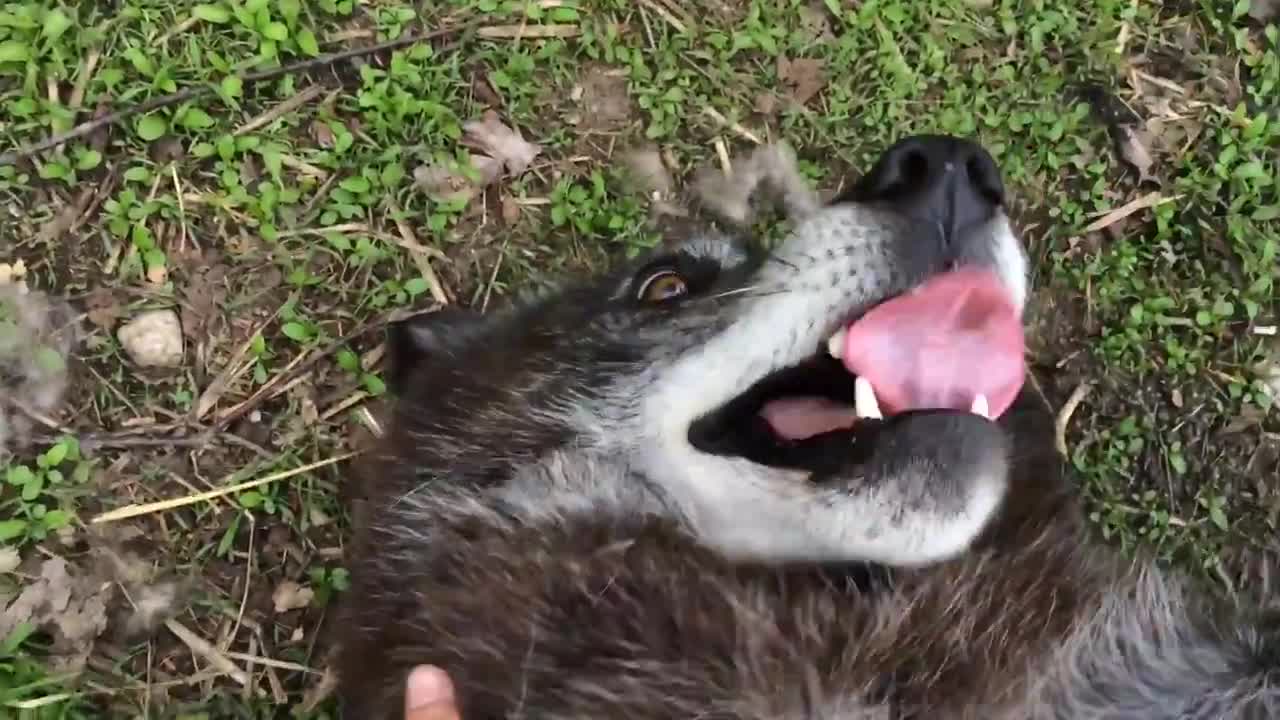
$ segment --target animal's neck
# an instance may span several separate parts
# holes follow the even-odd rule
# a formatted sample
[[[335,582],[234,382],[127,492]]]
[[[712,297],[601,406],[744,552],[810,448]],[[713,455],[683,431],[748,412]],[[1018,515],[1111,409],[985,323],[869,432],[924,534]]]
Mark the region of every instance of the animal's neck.
[[[585,451],[559,450],[547,454],[537,462],[522,468],[492,493],[491,497],[503,505],[506,510],[520,516],[544,521],[585,514],[595,518],[611,516],[627,520],[646,515],[656,515],[678,520],[682,518],[657,485],[650,482],[632,466],[625,456]]]

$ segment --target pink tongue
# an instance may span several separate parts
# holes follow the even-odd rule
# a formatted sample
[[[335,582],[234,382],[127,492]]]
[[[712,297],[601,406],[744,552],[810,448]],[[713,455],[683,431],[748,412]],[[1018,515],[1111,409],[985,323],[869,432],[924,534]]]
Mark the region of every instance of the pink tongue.
[[[910,409],[970,409],[976,395],[986,396],[992,418],[1001,416],[1013,402],[1025,378],[1024,333],[1017,311],[1000,281],[991,271],[963,267],[934,278],[915,291],[879,305],[849,327],[843,356],[846,369],[869,380],[886,415]]]
[[[770,401],[761,409],[760,414],[770,425],[775,433],[786,439],[801,440],[838,429],[847,429],[853,426],[857,420],[852,397],[846,405],[821,397],[797,396]]]

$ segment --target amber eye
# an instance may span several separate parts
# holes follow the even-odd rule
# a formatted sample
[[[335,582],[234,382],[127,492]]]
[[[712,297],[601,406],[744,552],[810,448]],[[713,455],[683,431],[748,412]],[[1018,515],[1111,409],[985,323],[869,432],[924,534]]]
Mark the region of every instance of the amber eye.
[[[645,302],[658,303],[672,300],[688,293],[688,285],[685,279],[675,271],[669,270],[663,270],[654,273],[642,284],[638,294],[639,299]]]

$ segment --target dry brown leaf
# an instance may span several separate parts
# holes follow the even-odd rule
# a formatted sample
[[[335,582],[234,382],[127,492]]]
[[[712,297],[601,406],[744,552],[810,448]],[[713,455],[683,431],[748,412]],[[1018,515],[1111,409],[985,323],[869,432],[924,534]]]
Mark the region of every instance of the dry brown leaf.
[[[111,289],[104,287],[93,290],[87,297],[86,302],[87,316],[91,323],[100,328],[106,329],[114,326],[122,312],[121,308]]]
[[[1280,0],[1251,0],[1248,15],[1257,22],[1266,23],[1273,19],[1280,17]]]
[[[420,166],[414,170],[415,184],[429,196],[438,201],[459,201],[468,202],[500,176],[502,167],[500,160],[481,155],[470,155],[470,173],[455,161],[451,160],[445,163]]]
[[[207,338],[212,333],[211,321],[225,315],[223,308],[227,297],[226,279],[230,273],[230,267],[202,254],[194,257],[188,280],[183,291],[183,295],[186,301],[182,306],[181,323],[184,333],[192,339]]]
[[[275,590],[272,595],[273,605],[277,614],[308,607],[314,598],[314,591],[308,587],[302,586],[295,582],[285,580]]]
[[[311,123],[310,128],[311,134],[318,146],[328,149],[334,147],[336,138],[331,128],[327,123],[320,120],[316,120]]]
[[[1119,135],[1118,150],[1121,158],[1138,172],[1140,183],[1157,179],[1150,173],[1154,162],[1150,149],[1151,138],[1147,133],[1126,125],[1118,128]]]
[[[638,190],[651,198],[655,195],[662,197],[668,196],[674,191],[675,182],[665,164],[659,151],[655,148],[651,147],[629,152],[624,159],[624,164],[632,181],[636,183]]]
[[[792,101],[799,105],[804,105],[824,87],[826,82],[825,73],[825,61],[819,58],[803,58],[795,60],[789,60],[784,57],[779,57],[778,64],[778,73],[779,79],[788,90],[788,95]]]
[[[113,586],[90,578],[73,577],[69,572],[67,563],[63,558],[54,556],[42,562],[39,578],[25,587],[19,596],[11,602],[0,616],[0,637],[7,637],[22,624],[29,623],[49,634],[53,641],[50,668],[53,672],[75,674],[83,668],[95,641],[107,626],[106,609]]]
[[[509,195],[503,193],[500,198],[502,219],[505,225],[510,226],[516,224],[520,219],[522,212],[519,204]]]
[[[758,94],[755,99],[753,104],[753,108],[756,113],[767,116],[771,116],[777,113],[778,107],[778,98],[776,94],[772,92],[766,91]]]
[[[462,144],[501,162],[511,176],[517,176],[523,174],[532,162],[542,151],[542,146],[527,142],[518,131],[504,124],[494,110],[485,111],[481,120],[475,120],[465,123]]]
[[[154,265],[147,269],[146,277],[149,283],[156,285],[163,285],[167,279],[167,269],[162,265]]]
[[[17,569],[21,562],[21,557],[17,550],[11,547],[0,547],[0,573],[9,573]]]
[[[25,288],[24,280],[26,273],[25,262],[19,259],[11,263],[0,263],[0,285],[18,284],[22,283]]]
[[[505,103],[501,95],[494,84],[490,80],[483,67],[475,67],[470,74],[470,82],[472,94],[483,104],[492,108],[504,107]]]
[[[322,676],[318,682],[303,693],[301,708],[304,712],[310,713],[333,694],[338,685],[338,676],[331,666],[326,666]]]
[[[1244,405],[1238,415],[1232,418],[1228,424],[1220,432],[1225,435],[1237,434],[1259,426],[1265,419],[1265,411],[1255,405]]]
[[[152,633],[177,613],[180,608],[180,585],[171,581],[137,587],[129,594],[134,609],[126,621],[125,632],[130,636],[146,635]]]
[[[799,32],[806,39],[812,41],[830,41],[835,39],[830,23],[828,11],[823,3],[819,0],[802,6],[798,9],[799,23]]]
[[[625,71],[598,65],[587,68],[583,73],[578,87],[580,96],[578,100],[582,116],[581,125],[586,129],[600,130],[621,129],[632,119],[633,105],[628,89],[628,78]]]

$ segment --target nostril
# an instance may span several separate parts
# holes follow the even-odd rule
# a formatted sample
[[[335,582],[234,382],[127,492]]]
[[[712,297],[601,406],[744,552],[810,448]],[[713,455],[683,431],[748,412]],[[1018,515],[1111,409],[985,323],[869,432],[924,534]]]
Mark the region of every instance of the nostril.
[[[902,160],[901,175],[903,182],[909,186],[924,186],[929,178],[930,163],[926,154],[922,151],[913,149],[906,152]]]
[[[879,183],[872,192],[878,200],[899,200],[928,185],[930,166],[929,156],[922,150],[917,148],[904,148],[890,158],[884,167]]]
[[[973,155],[965,162],[965,170],[972,185],[984,199],[997,206],[1003,204],[1003,189],[997,169],[980,155]]]

